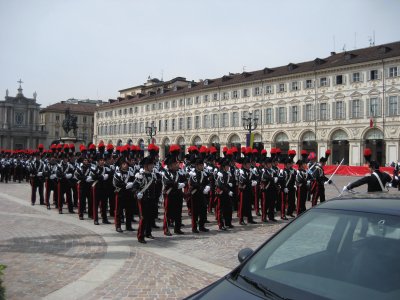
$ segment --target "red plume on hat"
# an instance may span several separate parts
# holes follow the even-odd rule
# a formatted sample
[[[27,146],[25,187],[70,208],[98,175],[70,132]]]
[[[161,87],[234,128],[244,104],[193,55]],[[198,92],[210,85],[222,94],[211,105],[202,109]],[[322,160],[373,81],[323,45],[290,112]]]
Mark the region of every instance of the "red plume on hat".
[[[216,147],[212,146],[209,148],[209,150],[210,154],[214,154],[218,152],[217,151]]]
[[[71,152],[75,152],[75,146],[72,142],[70,145],[69,143],[69,147]]]
[[[59,144],[56,146],[57,152],[59,152],[63,149],[63,145],[61,144]]]
[[[265,157],[266,155],[267,157],[267,150],[266,149],[262,149],[261,151],[261,155]]]
[[[370,162],[371,160],[372,152],[370,148],[366,148],[364,151],[364,157],[367,162]]]
[[[63,148],[65,153],[68,153],[70,149],[69,148],[69,144],[64,144],[64,147]]]
[[[57,146],[56,144],[52,144],[50,147],[50,148],[53,153],[56,152]]]
[[[325,158],[328,159],[329,155],[330,157],[331,152],[330,148],[329,150],[328,148],[325,152]]]
[[[101,141],[98,146],[98,148],[99,152],[103,153],[105,150],[105,146],[104,142]]]
[[[44,146],[43,144],[39,144],[38,147],[39,152],[43,152]]]
[[[228,147],[224,146],[226,147],[223,147],[222,152],[224,153],[228,152]]]
[[[238,153],[238,149],[234,146],[232,148],[231,146],[231,151],[234,153]]]
[[[175,144],[174,144],[170,146],[169,151],[171,153],[179,153],[181,149],[179,145]]]
[[[195,146],[193,145],[194,146],[190,146],[188,149],[188,153],[197,152],[200,150]]]
[[[92,143],[90,144],[88,150],[89,148],[89,151],[93,153],[94,152],[96,152],[96,146]]]
[[[87,151],[86,147],[84,146],[86,145],[81,144],[79,147],[79,149],[81,153]]]
[[[271,156],[271,158],[275,158],[276,156],[276,152],[277,154],[276,148],[271,148],[270,152]]]
[[[233,156],[234,154],[233,149],[228,149],[226,153],[226,156],[230,157],[228,156]]]
[[[154,144],[149,144],[148,149],[148,151],[150,155],[151,156],[153,157],[157,155],[159,151],[159,147]]]
[[[110,142],[107,146],[107,148],[106,148],[108,152],[112,152],[114,149],[113,143],[112,145]]]
[[[296,155],[296,151],[294,150],[290,150],[288,151],[288,155],[292,160]]]

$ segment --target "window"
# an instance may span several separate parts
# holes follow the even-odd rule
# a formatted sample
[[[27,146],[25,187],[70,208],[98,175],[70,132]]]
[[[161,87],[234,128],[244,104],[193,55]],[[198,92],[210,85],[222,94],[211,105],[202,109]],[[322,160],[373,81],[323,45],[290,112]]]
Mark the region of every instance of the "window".
[[[172,126],[171,124],[171,130],[174,131],[176,130],[176,119],[172,119],[171,122]]]
[[[395,116],[397,115],[398,101],[398,97],[396,96],[389,96],[388,114],[390,116]]]
[[[234,127],[238,127],[239,125],[239,113],[237,112],[232,112],[232,113],[231,117],[232,115],[231,126]]]
[[[286,123],[286,108],[284,107],[280,107],[276,109],[278,110],[277,122],[280,123]]]
[[[371,70],[370,73],[370,80],[375,80],[379,79],[378,76],[378,70]]]
[[[223,100],[228,100],[229,98],[228,92],[223,92],[222,97]]]
[[[260,88],[259,87],[255,87],[254,91],[254,95],[257,96],[261,95],[260,94]]]
[[[138,133],[138,126],[137,122],[134,122],[133,125],[133,133],[136,134]]]
[[[208,102],[209,98],[208,99],[208,95],[204,95],[203,97],[203,101],[206,102]]]
[[[56,115],[55,118],[56,121],[59,121],[60,120],[60,116],[58,115]]]
[[[267,85],[265,89],[265,93],[268,94],[272,94],[273,92],[272,86],[271,85]]]
[[[218,95],[219,94],[215,93],[213,95],[213,101],[217,101],[218,99]]]
[[[184,106],[184,99],[179,99],[179,105],[180,107]]]
[[[145,112],[150,111],[150,105],[146,105],[145,110],[147,111]]]
[[[195,116],[195,129],[199,129],[200,127],[200,116]]]
[[[178,123],[178,130],[183,130],[183,118],[179,118]]]
[[[222,116],[222,127],[229,127],[229,120],[228,113],[223,113]]]
[[[326,77],[322,77],[321,79],[320,77],[320,86],[323,87],[328,85],[328,82]]]
[[[118,114],[121,115],[122,115],[122,111],[123,110],[119,109]]]
[[[335,113],[336,119],[345,119],[345,108],[344,101],[336,101],[335,106]]]
[[[195,104],[200,104],[200,96],[196,96],[195,99]]]
[[[390,67],[389,70],[389,75],[388,73],[389,77],[393,78],[391,77],[397,77],[398,75],[398,68],[396,67]]]
[[[285,85],[286,84],[282,83],[280,85],[279,83],[278,90],[280,92],[285,92]]]
[[[271,124],[273,123],[273,119],[272,108],[268,108],[266,109],[265,110],[265,124]]]
[[[193,103],[192,98],[187,98],[186,101],[186,105],[192,105]]]
[[[210,127],[209,116],[210,115],[204,115],[203,120],[203,128],[208,128]]]
[[[161,103],[158,104],[158,109],[161,110],[162,110],[163,106],[163,104]]]
[[[361,106],[360,101],[359,99],[355,99],[351,101],[351,118],[359,118],[361,114]]]
[[[160,119],[158,122],[158,130],[159,132],[162,131],[162,122]]]
[[[369,109],[369,114],[367,115],[374,117],[380,116],[380,107],[379,103],[378,98],[370,98],[369,101],[370,102]]]
[[[168,109],[169,107],[169,102],[167,101],[165,102],[164,103],[164,109]]]
[[[360,82],[361,80],[360,73],[358,72],[356,72],[352,74],[352,82]]]
[[[291,90],[293,91],[297,91],[299,89],[298,82],[296,81],[294,82],[292,82],[291,85]]]
[[[171,106],[172,108],[176,108],[177,106],[177,101],[175,100],[173,100]]]
[[[187,130],[191,130],[192,128],[192,117],[187,117],[186,124],[186,128]]]
[[[344,84],[344,80],[343,75],[336,75],[335,85],[336,83],[336,85],[340,85]]]
[[[164,120],[164,130],[167,131],[168,131],[168,120]]]
[[[305,83],[306,87],[306,89],[314,88],[313,87],[313,81],[311,79],[307,79]]]
[[[218,114],[213,114],[212,117],[212,127],[214,128],[218,128],[219,126]]]
[[[125,122],[123,125],[123,134],[127,134],[127,125]]]
[[[138,107],[135,107],[134,110],[135,113],[138,113]]]
[[[298,106],[292,106],[291,109],[291,122],[297,122],[299,121],[298,114]]]
[[[156,105],[154,102],[152,105],[152,111],[155,111],[156,109]]]
[[[143,133],[144,131],[144,124],[145,123],[141,122],[140,121],[139,126],[140,133]]]
[[[238,91],[236,90],[232,92],[232,98],[234,99],[238,98]]]
[[[257,109],[253,111],[253,117],[257,119],[258,120],[258,124],[261,124],[262,123],[262,119],[261,110]]]
[[[22,125],[24,122],[24,114],[22,112],[19,112],[15,113],[15,123],[18,125]]]
[[[133,109],[132,106],[129,110],[129,114],[133,114]]]
[[[59,131],[55,131],[55,136],[58,137],[59,135]]]
[[[128,134],[132,133],[132,123],[129,123],[128,128]]]
[[[248,89],[244,89],[243,92],[243,97],[249,97],[250,95]]]
[[[328,114],[329,116],[328,109],[328,103],[320,103],[319,106],[319,116],[320,120],[328,120]]]
[[[314,108],[313,104],[306,104],[305,107],[305,112],[304,117],[305,121],[313,121],[314,119]]]

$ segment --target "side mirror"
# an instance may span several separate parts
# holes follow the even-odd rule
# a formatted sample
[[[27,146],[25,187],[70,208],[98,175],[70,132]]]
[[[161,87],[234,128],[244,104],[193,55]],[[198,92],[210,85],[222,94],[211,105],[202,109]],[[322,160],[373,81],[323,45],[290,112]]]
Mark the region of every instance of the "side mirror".
[[[238,254],[238,259],[241,264],[246,258],[247,258],[251,255],[252,255],[254,251],[252,249],[248,248],[243,248],[245,249],[240,250]]]

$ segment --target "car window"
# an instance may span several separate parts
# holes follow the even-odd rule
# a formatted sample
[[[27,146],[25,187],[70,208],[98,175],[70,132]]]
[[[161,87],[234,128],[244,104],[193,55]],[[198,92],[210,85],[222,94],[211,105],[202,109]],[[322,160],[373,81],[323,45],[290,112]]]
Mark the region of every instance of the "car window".
[[[398,257],[400,250],[400,218],[395,216],[356,212],[322,209],[315,209],[308,212],[290,224],[258,251],[242,268],[239,275],[252,280],[258,282],[286,298],[302,299],[319,298],[352,299],[400,299],[400,261]]]
[[[279,264],[322,251],[327,249],[330,240],[338,219],[336,216],[332,216],[318,215],[303,226],[294,234],[292,235],[279,246],[275,250],[268,259],[265,267],[269,268]],[[307,243],[303,242],[307,240]]]

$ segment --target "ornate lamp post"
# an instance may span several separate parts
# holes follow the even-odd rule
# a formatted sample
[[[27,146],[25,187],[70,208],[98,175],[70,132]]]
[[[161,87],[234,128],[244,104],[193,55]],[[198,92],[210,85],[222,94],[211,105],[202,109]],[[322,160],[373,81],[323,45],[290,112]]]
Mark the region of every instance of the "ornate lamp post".
[[[258,119],[259,118],[251,116],[254,114],[251,112],[249,112],[247,118],[245,117],[242,118],[243,126],[243,128],[249,132],[249,137],[246,143],[247,148],[250,144],[251,132],[255,130],[257,127],[258,123]]]
[[[152,121],[150,126],[145,127],[146,135],[149,136],[148,144],[152,143],[153,139],[153,136],[155,136],[157,132],[157,128],[154,124],[154,121]]]

